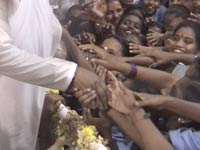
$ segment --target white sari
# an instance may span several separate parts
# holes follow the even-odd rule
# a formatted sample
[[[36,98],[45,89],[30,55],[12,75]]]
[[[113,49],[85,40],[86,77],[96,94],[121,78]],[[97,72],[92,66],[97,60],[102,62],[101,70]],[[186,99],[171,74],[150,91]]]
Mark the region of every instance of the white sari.
[[[19,4],[19,0],[0,0],[0,150],[35,150],[36,146],[37,136],[44,99],[44,89],[39,86],[54,88],[64,91],[69,85],[74,75],[76,68],[76,64],[62,60],[56,59],[52,57],[59,43],[61,35],[61,28],[50,7],[48,0],[21,0]]]

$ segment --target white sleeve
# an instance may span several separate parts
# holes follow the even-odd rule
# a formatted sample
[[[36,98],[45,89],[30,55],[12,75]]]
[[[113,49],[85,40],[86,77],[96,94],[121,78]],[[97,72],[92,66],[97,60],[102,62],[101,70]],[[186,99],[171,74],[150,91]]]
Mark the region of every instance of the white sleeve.
[[[25,51],[18,48],[14,45],[11,37],[10,36],[6,27],[8,27],[7,22],[6,22],[1,19],[0,20],[0,74],[4,75],[17,80],[28,83],[41,86],[46,87],[57,89],[64,91],[67,89],[71,82],[74,76],[76,69],[77,65],[75,63],[59,59],[53,58],[42,58],[38,56],[30,54]]]

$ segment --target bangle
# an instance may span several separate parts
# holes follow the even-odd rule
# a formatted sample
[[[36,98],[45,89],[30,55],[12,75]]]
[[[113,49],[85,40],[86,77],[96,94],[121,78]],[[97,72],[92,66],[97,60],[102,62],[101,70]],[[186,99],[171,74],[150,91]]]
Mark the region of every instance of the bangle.
[[[136,77],[137,73],[137,69],[136,65],[132,63],[131,65],[131,69],[128,75],[128,77],[132,78]]]
[[[196,63],[200,64],[200,56],[199,55],[195,55],[194,58],[194,62],[198,62]]]

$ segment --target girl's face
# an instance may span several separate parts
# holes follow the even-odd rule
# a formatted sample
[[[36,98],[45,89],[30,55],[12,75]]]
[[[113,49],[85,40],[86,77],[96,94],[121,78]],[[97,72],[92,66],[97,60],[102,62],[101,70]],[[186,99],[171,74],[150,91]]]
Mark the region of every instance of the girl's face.
[[[118,24],[121,17],[123,13],[123,9],[121,4],[120,2],[116,0],[117,1],[112,1],[107,3],[108,9],[107,13],[106,14],[106,20],[111,23],[115,25],[116,25]]]
[[[119,26],[118,31],[120,34],[126,36],[124,35],[137,34],[141,34],[142,28],[142,23],[139,17],[138,17],[134,15],[129,15],[125,17],[122,21]]]
[[[143,8],[145,12],[148,16],[151,16],[155,14],[160,5],[160,0],[144,0],[144,7]]]
[[[178,25],[184,21],[184,19],[180,17],[176,17],[173,15],[167,15],[165,18],[165,26],[166,32],[173,32],[173,31]]]
[[[192,12],[195,14],[200,14],[200,1],[198,0],[194,0],[192,7],[193,7]]]
[[[103,43],[102,44],[103,47],[107,47],[107,52],[110,54],[117,56],[123,56],[123,47],[120,42],[116,39],[111,37],[112,38],[105,39]]]
[[[183,27],[178,30],[177,31],[174,36],[174,43],[173,50],[174,52],[183,53],[191,54],[195,53],[195,51],[197,48],[197,42],[196,40],[194,31],[191,28],[187,27]]]

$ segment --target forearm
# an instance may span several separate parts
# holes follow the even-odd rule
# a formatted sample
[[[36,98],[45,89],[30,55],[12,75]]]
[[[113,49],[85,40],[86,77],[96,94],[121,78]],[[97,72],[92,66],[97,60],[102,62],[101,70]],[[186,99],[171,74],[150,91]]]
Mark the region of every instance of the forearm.
[[[142,141],[144,150],[171,150],[172,148],[172,147],[169,143],[164,137],[161,133],[154,125],[151,121],[150,119],[144,117],[145,114],[143,110],[138,108],[139,109],[135,108],[137,109],[131,110],[130,115],[131,120],[133,123],[139,134]]]
[[[171,56],[175,59],[173,60],[177,62],[182,62],[186,64],[192,64],[194,61],[194,56],[196,55],[190,54],[182,54],[174,53],[173,55],[175,56]]]
[[[126,117],[122,114],[118,112],[113,109],[112,109],[107,113],[108,115],[120,128],[133,142],[134,140],[134,143],[141,147],[143,146],[142,140],[141,139],[138,133],[133,124],[129,121],[127,117]]]
[[[178,79],[174,76],[173,76],[170,74],[163,71],[156,70],[154,69],[146,68],[138,66],[137,67],[137,72],[136,79],[141,80],[145,82],[158,89],[159,90],[168,88],[172,86],[177,80]]]
[[[133,78],[143,81],[160,90],[163,89],[165,89],[171,87],[177,80],[177,78],[166,72],[153,69],[151,69],[143,67],[138,66],[136,67],[137,71],[136,76],[133,76]],[[112,67],[110,67],[114,70],[116,70],[126,75],[130,76],[131,66],[129,63],[125,63],[116,61],[116,62],[111,63]]]
[[[167,110],[175,113],[182,116],[186,117],[195,121],[199,123],[200,123],[200,105],[199,103],[195,103],[184,100],[179,99],[174,97],[167,97],[170,98],[166,101],[167,102],[163,104],[163,108]]]
[[[63,39],[65,43],[65,45],[72,60],[78,64],[80,66],[91,71],[93,71],[92,67],[90,65],[86,60],[77,46],[74,42],[71,36],[67,30],[65,29],[63,29]]]
[[[143,56],[136,56],[134,57],[129,57],[128,61],[126,61],[132,63],[142,66],[147,66],[151,65],[154,61],[152,58]]]

